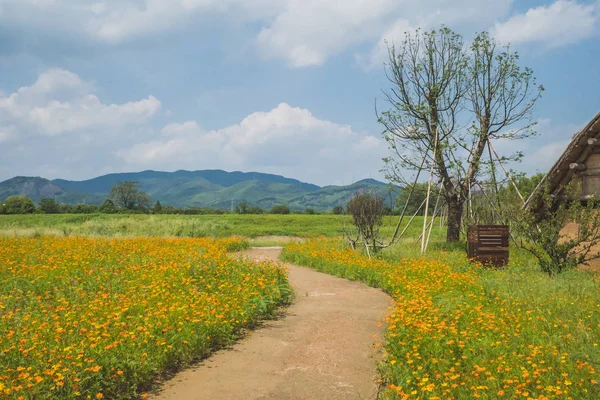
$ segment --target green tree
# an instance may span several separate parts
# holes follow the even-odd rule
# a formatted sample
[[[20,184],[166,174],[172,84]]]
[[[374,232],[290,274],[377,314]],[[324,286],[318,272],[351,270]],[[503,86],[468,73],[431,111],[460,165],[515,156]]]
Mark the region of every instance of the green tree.
[[[113,214],[118,212],[118,209],[112,200],[108,199],[106,199],[99,208],[99,212],[101,213],[108,214]]]
[[[290,210],[288,206],[284,205],[274,205],[271,210],[271,214],[290,214]]]
[[[405,186],[398,197],[396,198],[397,206],[402,208],[406,206],[406,215],[414,215],[419,210],[419,215],[424,215],[424,208],[422,207],[423,203],[426,198],[428,187],[428,183],[412,183]],[[410,194],[410,199],[408,198]]]
[[[391,109],[378,115],[385,129],[384,134],[392,154],[385,160],[388,179],[395,183],[404,184],[403,171],[432,167],[437,181],[441,182],[448,211],[447,242],[459,241],[464,206],[473,183],[479,179],[484,152],[492,139],[519,139],[533,135],[533,120],[532,111],[543,90],[543,86],[538,86],[531,70],[520,67],[518,54],[505,47],[500,46],[485,32],[478,35],[473,42],[469,53],[465,52],[463,37],[444,27],[437,30],[408,34],[399,48],[390,47],[388,73],[392,88],[385,94]],[[518,160],[521,154],[517,153],[504,160]],[[466,122],[469,129],[462,129]]]
[[[340,205],[337,205],[333,207],[332,212],[335,215],[340,215],[344,214],[344,207]]]
[[[313,215],[315,214],[315,210],[311,208],[306,208],[304,212],[304,213],[309,215]]]
[[[4,208],[4,212],[7,214],[31,214],[35,212],[35,203],[26,196],[22,196],[18,195],[9,197],[3,202]]]
[[[240,214],[247,214],[248,212],[248,203],[246,202],[241,202],[235,206],[235,213]]]
[[[264,211],[259,207],[257,206],[251,206],[247,208],[246,213],[249,214],[263,214]]]
[[[60,213],[60,205],[52,198],[43,198],[40,200],[39,207],[40,211],[46,214],[56,214]]]
[[[95,205],[77,204],[72,207],[71,212],[77,214],[90,214],[98,212],[99,210],[98,206]]]
[[[145,209],[149,209],[152,205],[152,201],[150,196],[140,190],[139,183],[137,182],[125,181],[127,182],[118,182],[112,187],[108,198],[113,201],[115,205],[126,210]]]
[[[160,202],[161,201],[157,201],[152,209],[152,213],[155,214],[160,214],[162,211],[162,206]]]

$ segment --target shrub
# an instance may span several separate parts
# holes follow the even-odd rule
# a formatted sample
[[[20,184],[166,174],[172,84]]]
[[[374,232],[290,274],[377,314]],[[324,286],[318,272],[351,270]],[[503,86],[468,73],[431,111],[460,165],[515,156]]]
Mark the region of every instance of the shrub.
[[[290,214],[290,210],[288,206],[284,205],[274,205],[271,210],[271,214]]]
[[[311,208],[307,208],[304,212],[304,213],[309,215],[313,215],[315,214],[315,210]]]
[[[157,201],[152,209],[152,213],[155,214],[160,214],[162,211],[162,206],[160,202],[161,201]]]
[[[33,202],[26,196],[10,196],[5,200],[3,204],[4,212],[7,214],[31,214],[35,212],[35,206]]]
[[[560,189],[558,196],[551,193],[548,185],[544,185],[538,195],[534,210],[525,210],[519,214],[512,224],[521,239],[520,246],[526,250],[538,259],[541,270],[551,276],[598,258],[600,258],[600,253],[591,251],[600,243],[600,213],[597,208],[598,202],[591,199],[584,205],[581,200],[580,190],[576,188],[574,183]],[[576,224],[578,230],[575,235],[567,233],[564,229],[567,224]]]
[[[336,215],[340,215],[344,214],[344,207],[340,205],[333,206],[332,213]]]
[[[352,197],[347,206],[347,211],[352,217],[352,221],[358,231],[359,236],[369,246],[374,250],[377,250],[380,237],[380,231],[384,209],[384,201],[382,197],[377,195],[372,195],[366,192],[359,192]]]
[[[42,198],[40,201],[39,207],[40,211],[46,214],[56,214],[60,213],[60,205],[52,198]]]
[[[117,208],[112,200],[108,199],[106,199],[99,208],[99,211],[102,213],[109,214],[113,214],[118,212],[118,208]]]

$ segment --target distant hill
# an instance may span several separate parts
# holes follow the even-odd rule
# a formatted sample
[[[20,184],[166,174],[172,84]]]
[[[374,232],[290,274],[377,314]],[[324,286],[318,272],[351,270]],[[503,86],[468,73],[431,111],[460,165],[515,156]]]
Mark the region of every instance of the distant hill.
[[[178,207],[205,207],[229,209],[233,200],[234,204],[244,201],[251,205],[256,205],[268,210],[275,204],[287,204],[290,208],[300,210],[307,208],[313,208],[317,210],[328,210],[338,204],[345,204],[351,195],[360,190],[376,191],[388,197],[388,185],[372,179],[363,180],[347,186],[330,186],[322,187],[277,175],[254,172],[228,172],[220,170],[185,171],[165,172],[148,170],[134,173],[120,173],[110,174],[83,181],[71,181],[62,179],[50,180],[38,177],[16,177],[0,183],[0,200],[13,195],[26,195],[36,202],[45,197],[52,197],[64,204],[101,204],[107,196],[112,186],[119,181],[136,181],[140,183],[141,188],[155,200]]]

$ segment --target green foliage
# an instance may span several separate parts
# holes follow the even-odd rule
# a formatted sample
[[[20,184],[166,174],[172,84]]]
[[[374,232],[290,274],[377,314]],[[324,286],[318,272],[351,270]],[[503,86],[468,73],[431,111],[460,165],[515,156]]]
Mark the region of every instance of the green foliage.
[[[315,210],[311,208],[308,208],[303,212],[308,215],[313,215],[315,214]]]
[[[405,215],[415,215],[419,209],[418,215],[424,215],[424,207],[422,205],[426,198],[428,189],[428,182],[421,183],[413,183],[406,185],[397,199],[396,205],[402,208],[406,206],[406,211]],[[430,196],[433,199],[441,194],[436,190],[435,185],[433,185]],[[433,215],[434,208],[429,209],[429,215]],[[408,198],[410,194],[410,200]]]
[[[235,212],[238,214],[247,214],[248,212],[248,203],[244,201],[245,202],[241,202],[235,206]]]
[[[448,212],[447,242],[459,241],[463,220],[463,207],[471,192],[472,184],[481,179],[485,150],[492,154],[490,143],[496,139],[520,139],[533,135],[535,122],[532,111],[543,90],[542,86],[537,85],[531,69],[520,67],[518,54],[499,44],[485,32],[478,34],[472,42],[470,51],[466,50],[463,37],[444,27],[437,29],[409,33],[397,49],[393,44],[389,50],[388,77],[393,87],[385,94],[391,110],[379,114],[379,121],[385,128],[383,135],[390,148],[391,156],[385,159],[387,178],[398,185],[407,181],[403,178],[405,171],[419,171],[431,165],[442,186]],[[503,158],[505,162],[519,160],[522,155],[518,152]]]
[[[127,181],[125,182],[118,182],[111,188],[109,197],[117,206],[128,210],[143,209],[149,209],[152,205],[152,201],[150,196],[140,190],[140,186],[138,182]]]
[[[263,214],[264,212],[264,210],[257,206],[251,206],[247,208],[247,214],[256,214],[254,215]]]
[[[77,204],[78,205],[74,205],[71,209],[71,213],[78,214],[91,214],[98,213],[99,211],[99,207],[95,205]]]
[[[35,206],[33,202],[26,196],[17,195],[8,197],[3,203],[3,212],[6,214],[31,214],[35,212]]]
[[[39,204],[39,208],[42,213],[49,214],[56,214],[60,213],[60,205],[52,198],[42,198]]]
[[[300,182],[296,180],[274,175],[218,171],[179,171],[171,173],[154,171],[145,171],[138,173],[113,174],[80,182],[61,180],[50,181],[42,178],[22,177],[0,182],[0,199],[17,194],[25,194],[37,203],[42,197],[54,197],[60,204],[101,204],[109,195],[111,187],[119,181],[139,182],[139,189],[155,199],[159,199],[164,207],[168,204],[177,208],[187,208],[196,207],[229,210],[231,205],[231,199],[267,210],[278,204],[286,204],[293,210],[303,210],[310,207],[318,211],[330,210],[335,204],[345,204],[354,192],[360,189],[377,190],[387,199],[387,184],[370,179],[360,181],[348,186],[329,186],[321,188],[315,185]],[[145,208],[152,207],[147,204]]]
[[[160,202],[161,201],[157,201],[151,211],[154,214],[160,214],[162,211],[162,206]]]
[[[288,206],[284,205],[276,205],[274,206],[273,206],[270,212],[272,213],[270,214],[290,214],[290,210]]]
[[[332,210],[332,214],[336,215],[340,215],[344,214],[344,207],[340,205],[335,205]]]
[[[106,199],[99,208],[99,212],[107,214],[113,214],[118,212],[118,208],[117,208],[112,200],[108,199]]]
[[[557,194],[550,192],[549,185],[544,184],[538,194],[534,209],[525,210],[517,215],[512,224],[521,239],[521,246],[538,259],[541,270],[551,276],[558,274],[595,259],[600,258],[600,253],[591,250],[600,243],[600,213],[598,207],[599,203],[590,198],[584,206],[581,200],[581,191],[576,187],[574,182],[567,186],[562,188]],[[575,232],[565,231],[565,227],[572,227]]]

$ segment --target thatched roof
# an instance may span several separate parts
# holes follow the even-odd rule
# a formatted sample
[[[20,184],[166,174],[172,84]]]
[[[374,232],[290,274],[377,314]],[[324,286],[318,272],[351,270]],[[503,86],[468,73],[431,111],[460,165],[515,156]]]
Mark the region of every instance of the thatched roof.
[[[600,113],[598,113],[585,127],[575,134],[564,152],[552,167],[539,185],[532,193],[525,203],[524,208],[529,208],[532,204],[538,195],[538,192],[544,184],[548,184],[551,193],[556,193],[560,188],[569,183],[574,174],[578,170],[575,168],[571,168],[571,164],[583,164],[586,160],[593,152],[595,146],[600,146]],[[596,143],[593,139],[597,139]]]

